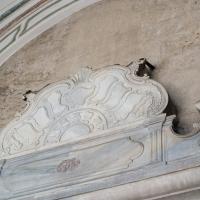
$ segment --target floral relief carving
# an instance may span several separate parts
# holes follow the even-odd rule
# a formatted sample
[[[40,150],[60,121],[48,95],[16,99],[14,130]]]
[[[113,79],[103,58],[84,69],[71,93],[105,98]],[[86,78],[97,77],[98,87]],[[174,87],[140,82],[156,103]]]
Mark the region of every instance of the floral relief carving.
[[[78,167],[80,164],[80,160],[76,159],[77,158],[73,158],[71,159],[65,160],[60,163],[57,167],[57,172],[64,172],[71,171]]]

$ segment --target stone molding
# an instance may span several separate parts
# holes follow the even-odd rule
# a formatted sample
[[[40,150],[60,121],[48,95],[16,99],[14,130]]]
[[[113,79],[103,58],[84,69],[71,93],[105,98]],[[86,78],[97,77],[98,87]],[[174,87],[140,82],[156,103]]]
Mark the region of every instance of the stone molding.
[[[116,200],[139,200],[137,199],[146,200],[153,200],[157,199],[161,200],[163,198],[166,200],[176,199],[172,197],[176,194],[177,199],[181,200],[186,199],[185,194],[191,191],[191,194],[196,191],[200,190],[200,167],[190,169],[172,173],[140,181],[118,186],[111,188],[106,189],[93,192],[62,199],[63,200],[105,200],[109,199]],[[198,197],[194,199],[197,200],[199,196]]]

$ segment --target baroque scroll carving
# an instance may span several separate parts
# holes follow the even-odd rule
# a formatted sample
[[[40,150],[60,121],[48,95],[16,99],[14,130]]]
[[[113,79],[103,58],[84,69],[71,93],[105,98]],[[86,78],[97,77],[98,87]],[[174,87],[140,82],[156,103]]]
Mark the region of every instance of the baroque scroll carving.
[[[158,83],[152,80],[148,76],[140,77],[136,75],[139,67],[138,63],[133,63],[125,68],[119,65],[110,66],[97,70],[93,70],[89,68],[84,68],[79,72],[68,79],[49,86],[45,88],[35,95],[26,111],[18,118],[13,121],[2,131],[0,139],[1,144],[0,153],[0,158],[30,150],[34,150],[41,147],[51,144],[58,144],[62,142],[73,140],[83,136],[88,136],[96,131],[100,131],[120,126],[126,124],[145,119],[161,114],[165,108],[168,102],[168,97],[164,88]]]

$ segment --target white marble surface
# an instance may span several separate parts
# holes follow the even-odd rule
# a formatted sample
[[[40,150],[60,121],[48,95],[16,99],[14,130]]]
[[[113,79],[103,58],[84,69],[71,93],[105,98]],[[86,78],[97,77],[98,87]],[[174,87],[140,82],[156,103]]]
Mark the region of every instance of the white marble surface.
[[[103,131],[138,121],[149,119],[162,113],[168,102],[168,95],[164,88],[158,83],[145,76],[141,77],[136,75],[140,64],[136,62],[127,67],[123,67],[119,65],[115,65],[92,71],[91,69],[85,68],[68,79],[58,83],[53,84],[45,88],[35,95],[30,93],[27,97],[30,104],[25,112],[5,127],[0,136],[0,157],[3,158],[28,151],[33,151],[56,144],[78,139],[80,137],[86,137],[93,134],[93,132]]]
[[[91,193],[84,194],[69,198],[64,198],[63,200],[108,200],[148,200],[158,199],[161,200],[200,200],[200,191],[197,189],[200,189],[200,168],[199,168],[190,169],[183,171],[169,174],[164,176],[156,177],[151,179],[140,181],[141,182],[132,183],[116,187],[98,191]]]
[[[1,133],[0,187],[0,200],[26,200],[30,199],[43,200],[69,199],[74,200],[82,199],[113,200],[129,199],[133,200],[144,199],[154,199],[199,189],[200,185],[200,151],[199,144],[200,138],[199,134],[186,137],[176,134],[172,128],[172,123],[175,116],[167,116],[163,112],[168,102],[167,92],[161,85],[145,76],[139,77],[137,74],[141,61],[123,67],[118,65],[110,66],[94,71],[88,68],[84,69],[68,79],[44,88],[36,94],[32,93],[27,95],[29,105],[26,110],[5,128]]]

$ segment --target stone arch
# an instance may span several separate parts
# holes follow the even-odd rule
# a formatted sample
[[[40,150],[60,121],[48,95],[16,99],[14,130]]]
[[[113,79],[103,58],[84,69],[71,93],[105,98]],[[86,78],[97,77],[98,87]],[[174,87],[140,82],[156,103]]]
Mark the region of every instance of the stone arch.
[[[56,0],[49,2],[45,0],[41,0],[34,4],[30,3],[30,5],[24,6],[16,5],[9,10],[4,13],[0,16],[2,21],[0,28],[0,66],[11,56],[26,44],[48,29],[60,22],[62,20],[70,16],[76,12],[102,0]],[[19,6],[20,9],[15,9],[16,6]],[[13,12],[14,15],[9,15]],[[10,14],[5,14],[9,12]]]

